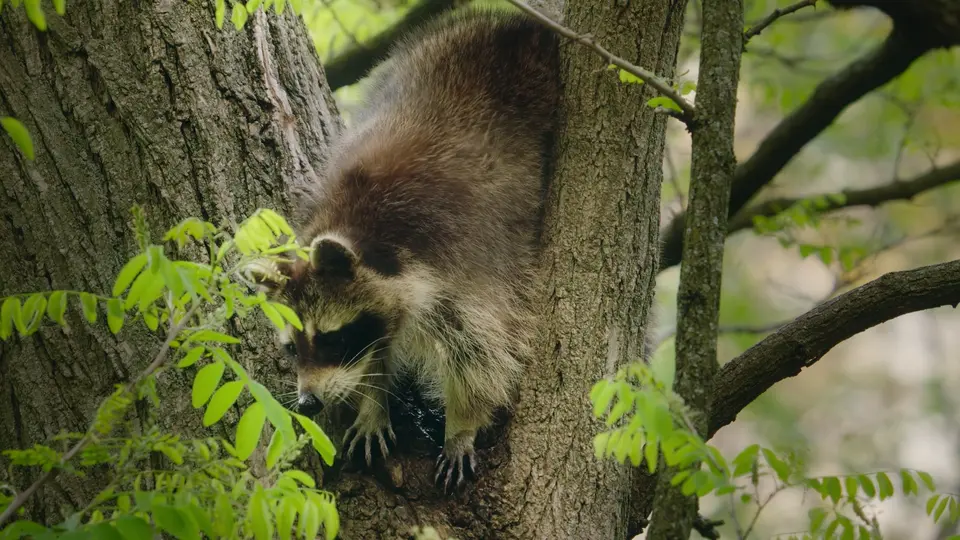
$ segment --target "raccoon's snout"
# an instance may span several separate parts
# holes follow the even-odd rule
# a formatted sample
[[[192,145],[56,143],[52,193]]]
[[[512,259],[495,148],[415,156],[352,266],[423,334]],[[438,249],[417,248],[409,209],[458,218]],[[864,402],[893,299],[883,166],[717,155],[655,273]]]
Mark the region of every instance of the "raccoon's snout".
[[[320,400],[311,393],[300,393],[298,400],[298,412],[308,417],[314,416],[320,413],[324,406]]]

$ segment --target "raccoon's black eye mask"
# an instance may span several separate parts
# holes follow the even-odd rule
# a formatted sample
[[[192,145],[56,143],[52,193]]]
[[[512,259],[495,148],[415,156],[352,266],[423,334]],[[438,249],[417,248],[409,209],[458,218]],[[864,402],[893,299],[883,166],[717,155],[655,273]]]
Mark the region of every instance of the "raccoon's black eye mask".
[[[284,345],[285,351],[291,355],[296,355],[299,350],[307,346],[312,353],[307,360],[326,365],[349,365],[360,360],[371,346],[382,347],[386,344],[381,342],[386,334],[386,324],[382,317],[375,314],[365,312],[352,322],[335,331],[315,334],[312,343],[307,343],[307,336],[300,332],[296,333],[295,340]]]

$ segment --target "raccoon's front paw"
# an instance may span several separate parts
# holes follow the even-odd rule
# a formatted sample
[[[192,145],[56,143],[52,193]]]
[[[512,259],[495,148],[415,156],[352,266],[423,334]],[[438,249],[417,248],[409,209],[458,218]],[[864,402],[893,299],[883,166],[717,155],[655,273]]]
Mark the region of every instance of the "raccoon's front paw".
[[[368,467],[372,467],[372,454],[371,449],[372,441],[375,437],[378,442],[381,455],[385,459],[389,454],[386,440],[388,436],[392,444],[396,444],[396,437],[389,420],[361,421],[359,418],[346,432],[343,441],[345,445],[349,439],[350,443],[346,455],[348,459],[351,457],[357,445],[361,440],[364,442],[365,460]]]
[[[467,433],[461,433],[445,441],[443,449],[437,460],[435,478],[435,483],[443,488],[444,493],[451,493],[462,485],[465,479],[465,473],[468,468],[470,477],[476,478],[476,458],[473,443],[474,435]]]

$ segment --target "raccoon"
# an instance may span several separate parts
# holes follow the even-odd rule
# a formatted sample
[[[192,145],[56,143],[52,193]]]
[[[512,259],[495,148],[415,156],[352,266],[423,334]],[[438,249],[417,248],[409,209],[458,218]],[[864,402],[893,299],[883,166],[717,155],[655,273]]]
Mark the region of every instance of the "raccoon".
[[[358,416],[344,438],[350,456],[361,442],[368,467],[372,464],[371,446],[388,456],[387,440],[396,441],[389,414],[389,388],[394,375],[404,371],[414,374],[427,396],[445,405],[445,440],[436,465],[435,479],[446,490],[461,486],[466,473],[477,476],[474,443],[478,430],[490,425],[495,411],[512,403],[534,331],[531,297],[534,286],[542,198],[559,98],[558,39],[549,30],[523,15],[475,8],[456,12],[429,25],[393,49],[387,60],[376,69],[364,106],[335,147],[303,215],[310,216],[297,236],[310,240],[309,261],[257,262],[248,267],[250,277],[266,291],[290,305],[304,322],[302,332],[291,327],[281,333],[280,341],[296,363],[301,406],[308,408],[354,401]]]

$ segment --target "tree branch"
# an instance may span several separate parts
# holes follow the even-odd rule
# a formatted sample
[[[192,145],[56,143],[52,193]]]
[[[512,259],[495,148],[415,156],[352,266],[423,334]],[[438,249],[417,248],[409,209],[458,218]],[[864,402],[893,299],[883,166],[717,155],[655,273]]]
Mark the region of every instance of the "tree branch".
[[[717,342],[723,260],[731,186],[736,163],[734,148],[734,130],[743,39],[743,0],[704,0],[702,35],[697,102],[697,123],[692,129],[691,180],[688,211],[691,217],[683,233],[683,256],[687,264],[682,265],[678,292],[675,390],[695,414],[693,428],[702,436],[707,433],[713,384],[717,370]],[[669,468],[659,473],[648,539],[653,540],[688,538],[698,516],[696,497],[684,495],[680,487],[670,484],[674,471]]]
[[[960,2],[953,0],[828,0],[830,4],[838,8],[848,8],[868,6],[879,9],[891,18],[899,29],[910,36],[912,40],[924,43],[929,47],[947,47],[960,44]]]
[[[806,7],[812,7],[816,5],[817,0],[802,0],[787,7],[774,9],[770,14],[755,25],[751,27],[744,33],[743,40],[744,46],[751,39],[756,36],[778,19],[784,16],[795,12]]]
[[[836,345],[865,330],[901,315],[947,305],[955,307],[960,303],[960,260],[904,271],[888,273],[875,280],[832,299],[799,317],[722,367],[717,375],[709,425],[709,436],[734,420],[739,412],[777,382],[800,373],[803,368],[813,365]]]
[[[689,125],[695,116],[696,111],[693,105],[688,102],[665,81],[653,73],[633,64],[622,58],[613,54],[597,43],[588,34],[580,34],[556,22],[520,0],[507,0],[512,4],[558,34],[583,45],[592,50],[600,56],[609,64],[613,64],[640,79],[673,101],[682,109],[683,113],[669,114]]]
[[[911,63],[930,49],[895,29],[878,48],[852,63],[844,69],[820,83],[808,100],[777,125],[760,144],[753,155],[736,168],[730,202],[729,215],[736,215],[752,197],[772,180],[803,147],[831,124],[844,109],[868,93],[885,84],[905,71]],[[664,230],[662,236],[664,244],[661,260],[661,270],[679,263],[681,259],[685,213],[679,213]]]
[[[385,58],[391,48],[402,38],[432,19],[456,6],[456,0],[423,0],[414,7],[399,21],[364,44],[355,44],[323,65],[331,91],[353,84],[363,78],[381,59]]]
[[[844,201],[828,200],[828,206],[819,211],[826,212],[857,206],[878,206],[884,203],[900,200],[909,200],[922,193],[960,180],[960,160],[947,166],[933,169],[921,175],[908,180],[900,181],[894,180],[887,184],[877,187],[858,190],[843,190]],[[732,218],[728,226],[728,234],[752,227],[754,216],[773,216],[794,205],[805,198],[778,198],[761,203],[745,209]]]
[[[24,505],[37,490],[56,476],[65,465],[69,462],[93,440],[94,425],[91,425],[87,432],[61,458],[57,466],[47,471],[24,491],[19,493],[6,509],[0,515],[0,526],[15,515],[18,509]],[[135,393],[136,387],[144,380],[160,368],[166,360],[171,349],[170,345],[189,322],[199,307],[199,303],[189,309],[183,318],[169,329],[165,340],[149,365],[122,389],[124,395]]]

